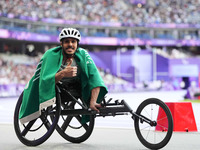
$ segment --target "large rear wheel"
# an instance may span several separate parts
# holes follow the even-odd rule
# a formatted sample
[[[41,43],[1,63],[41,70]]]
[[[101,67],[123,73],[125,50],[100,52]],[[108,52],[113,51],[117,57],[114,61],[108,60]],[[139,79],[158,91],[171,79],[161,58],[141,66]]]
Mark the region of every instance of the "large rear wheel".
[[[84,124],[82,120],[84,116],[85,117],[87,116],[80,115],[61,115],[61,117],[56,128],[57,132],[65,139],[70,142],[75,143],[79,143],[83,142],[89,138],[92,132],[94,127],[95,119],[94,115],[89,115],[87,119],[89,120],[85,123]],[[74,101],[68,101],[70,102],[65,102],[61,104],[61,109],[64,110],[68,110],[81,109],[80,105],[76,102]]]
[[[56,96],[56,104],[53,105],[46,108],[42,110],[41,115],[41,116],[27,123],[23,124],[19,121],[19,114],[22,102],[23,96],[23,91],[19,98],[17,103],[16,106],[14,114],[14,128],[17,136],[20,141],[24,144],[28,146],[36,146],[41,144],[47,140],[50,137],[54,130],[56,126],[59,119],[60,111],[61,107],[60,106],[60,98],[58,97],[59,95]],[[50,116],[53,116],[54,119],[52,120],[51,121]]]

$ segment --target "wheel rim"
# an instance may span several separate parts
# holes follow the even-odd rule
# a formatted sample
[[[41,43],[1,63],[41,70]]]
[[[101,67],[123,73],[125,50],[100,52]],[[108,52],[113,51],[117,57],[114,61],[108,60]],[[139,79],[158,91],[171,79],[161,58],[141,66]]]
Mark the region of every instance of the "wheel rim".
[[[140,141],[147,147],[150,148],[161,148],[165,146],[168,142],[171,137],[172,132],[173,128],[172,118],[168,116],[167,118],[168,109],[162,104],[156,102],[158,101],[150,101],[147,105],[147,103],[142,106],[137,110],[137,114],[139,114],[153,121],[151,125],[139,119],[136,119],[135,124],[136,132]],[[158,112],[162,112],[163,115],[162,116],[158,118]],[[169,111],[170,115],[172,114]]]
[[[53,132],[55,128],[59,118],[60,111],[60,107],[58,103],[55,104],[42,110],[41,116],[38,118],[27,123],[23,124],[19,121],[19,114],[20,108],[22,101],[22,95],[19,99],[19,101],[16,107],[14,119],[14,123],[15,131],[20,141],[24,144],[28,146],[36,146],[43,143],[44,142],[48,139]],[[52,120],[51,121],[50,116],[54,116],[54,119]]]
[[[92,132],[94,125],[94,116],[87,116],[89,117],[89,121],[88,122],[83,124],[82,122],[82,118],[86,116],[78,115],[69,116],[67,115],[61,115],[61,117],[56,128],[56,129],[61,136],[65,139],[71,142],[75,143],[79,143],[84,141],[87,139],[88,139]],[[66,102],[66,103],[61,105],[61,109],[80,109],[80,106],[76,103],[69,101],[71,102]]]

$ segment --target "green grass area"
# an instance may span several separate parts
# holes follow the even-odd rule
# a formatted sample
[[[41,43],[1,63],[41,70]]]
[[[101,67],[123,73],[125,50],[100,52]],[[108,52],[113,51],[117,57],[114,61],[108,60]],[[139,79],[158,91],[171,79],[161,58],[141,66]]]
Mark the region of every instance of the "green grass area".
[[[185,99],[180,102],[189,102],[196,103],[200,103],[200,100],[198,99],[190,100],[192,99]]]

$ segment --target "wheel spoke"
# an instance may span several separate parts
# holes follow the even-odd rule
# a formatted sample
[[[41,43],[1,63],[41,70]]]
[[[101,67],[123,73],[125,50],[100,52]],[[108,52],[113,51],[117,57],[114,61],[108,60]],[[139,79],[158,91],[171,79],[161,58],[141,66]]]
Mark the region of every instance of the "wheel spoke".
[[[148,125],[148,126],[141,128],[141,130],[144,130],[151,127],[151,126]]]
[[[22,136],[25,136],[33,125],[36,121],[38,119],[35,119],[31,121],[27,124],[28,125],[23,127],[25,127],[23,131],[21,133]]]
[[[83,124],[81,122],[81,116],[75,116],[75,117],[80,123],[81,124],[82,124],[82,125],[87,132],[88,126],[85,122],[85,124]]]
[[[146,140],[147,140],[150,132],[150,128],[151,128],[150,126],[148,132],[146,136]]]
[[[62,130],[65,131],[69,125],[69,124],[71,121],[73,117],[74,116],[67,116],[66,120],[64,122],[61,127]]]
[[[151,119],[152,121],[153,111],[153,105],[151,105]]]
[[[166,117],[164,117],[156,121],[158,122],[164,119],[167,119],[167,115]]]
[[[40,118],[43,123],[45,126],[47,130],[49,130],[51,125],[47,118],[46,117],[42,117],[42,115]]]
[[[163,128],[167,129],[169,128],[162,125],[158,124],[156,125],[159,126]]]
[[[145,113],[151,118],[151,115],[146,111],[148,110],[144,109]]]

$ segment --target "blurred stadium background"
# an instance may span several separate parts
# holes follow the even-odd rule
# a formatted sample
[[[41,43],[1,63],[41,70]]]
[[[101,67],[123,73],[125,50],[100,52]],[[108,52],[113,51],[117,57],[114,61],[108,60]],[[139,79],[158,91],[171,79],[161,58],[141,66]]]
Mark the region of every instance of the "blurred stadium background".
[[[158,91],[185,91],[185,98],[196,99],[199,98],[194,96],[199,94],[200,46],[200,0],[165,0],[161,1],[157,0],[42,0],[0,0],[0,97],[4,97],[19,96],[25,85],[33,75],[37,64],[45,51],[55,46],[59,45],[58,36],[61,29],[65,27],[73,27],[79,29],[82,35],[80,46],[88,50],[95,62],[108,88],[110,93],[119,92]]]

